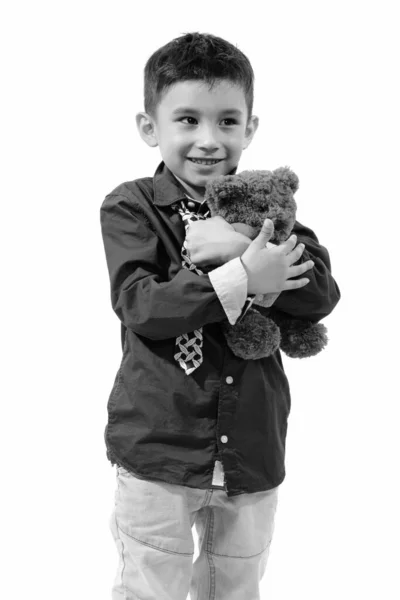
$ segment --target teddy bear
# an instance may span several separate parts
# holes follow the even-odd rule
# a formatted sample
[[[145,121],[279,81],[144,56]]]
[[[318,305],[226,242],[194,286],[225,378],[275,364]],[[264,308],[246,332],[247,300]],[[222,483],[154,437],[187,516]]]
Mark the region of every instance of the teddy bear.
[[[266,217],[274,222],[274,234],[269,241],[278,245],[287,240],[295,223],[297,206],[293,196],[299,186],[299,177],[288,167],[280,167],[273,171],[263,170],[249,170],[233,175],[219,176],[207,183],[204,198],[209,208],[211,216],[221,216],[237,230],[254,239],[260,231]],[[228,320],[222,322],[222,328],[228,345],[233,353],[241,358],[254,360],[272,355],[279,347],[290,358],[303,358],[316,355],[327,345],[327,328],[322,324],[302,320],[283,313],[272,305],[280,293],[258,294],[251,307],[235,325],[231,326]]]

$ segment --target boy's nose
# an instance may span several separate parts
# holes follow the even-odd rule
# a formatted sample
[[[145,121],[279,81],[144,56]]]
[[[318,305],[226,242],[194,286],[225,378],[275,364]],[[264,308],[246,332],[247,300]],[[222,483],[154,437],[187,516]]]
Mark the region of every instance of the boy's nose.
[[[203,128],[199,134],[197,146],[200,150],[204,149],[208,151],[218,149],[220,145],[217,138],[217,134],[215,130],[211,128]]]
[[[208,152],[208,153],[212,151],[218,151],[220,145],[216,140],[211,138],[205,139],[203,137],[203,140],[198,142],[196,146],[199,150],[200,151]]]

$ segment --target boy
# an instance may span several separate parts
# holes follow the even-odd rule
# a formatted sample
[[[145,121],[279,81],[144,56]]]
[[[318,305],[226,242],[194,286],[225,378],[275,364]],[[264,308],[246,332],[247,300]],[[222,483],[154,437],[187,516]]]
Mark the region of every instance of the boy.
[[[218,324],[227,318],[234,325],[248,308],[255,293],[281,292],[274,303],[290,315],[316,322],[329,315],[341,297],[331,273],[329,255],[312,231],[296,222],[292,236],[279,247],[269,243],[274,227],[267,219],[260,234],[253,242],[219,217],[209,218],[203,199],[207,181],[219,175],[235,174],[242,151],[250,144],[258,125],[258,118],[252,115],[254,73],[246,56],[230,43],[211,35],[192,33],[175,39],[152,54],[145,67],[145,111],[136,115],[139,134],[150,147],[159,146],[162,160],[154,175],[122,184],[106,197],[101,207],[101,226],[111,286],[111,303],[121,322],[123,356],[108,403],[108,423],[105,434],[108,460],[117,465],[118,486],[111,527],[121,560],[113,588],[112,599],[185,600],[190,590],[192,600],[255,600],[260,598],[259,583],[265,571],[274,525],[278,487],[285,477],[284,458],[290,394],[279,351],[267,358],[248,362],[231,354]],[[193,565],[194,543],[191,529],[195,523],[199,538],[199,556]],[[188,257],[200,270],[185,268]],[[201,267],[212,265],[210,273],[202,274]]]

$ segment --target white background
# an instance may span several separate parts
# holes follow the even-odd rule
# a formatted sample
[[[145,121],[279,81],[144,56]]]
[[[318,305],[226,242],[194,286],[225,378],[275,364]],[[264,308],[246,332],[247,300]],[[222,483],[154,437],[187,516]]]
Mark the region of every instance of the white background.
[[[11,2],[1,13],[2,91],[1,95],[2,287],[1,469],[2,479],[0,538],[3,550],[0,596],[5,599],[108,600],[118,558],[107,523],[114,503],[115,472],[106,458],[103,436],[107,402],[121,358],[120,324],[111,307],[108,276],[100,229],[99,208],[106,194],[124,181],[152,175],[160,161],[159,151],[146,146],[136,131],[135,116],[143,107],[143,67],[150,54],[173,38],[190,31],[216,34],[237,45],[251,60],[256,76],[254,113],[260,117],[260,126],[250,148],[244,152],[239,170],[289,166],[299,175],[298,219],[313,229],[329,251],[342,298],[334,313],[326,319],[330,340],[328,348],[316,358],[300,361],[283,360],[291,383],[292,403],[287,441],[286,478],[281,487],[274,538],[262,591],[263,600],[308,600],[399,599],[399,540],[398,341],[398,244],[399,162],[398,24],[394,2],[317,1],[218,3],[103,1],[36,2]]]

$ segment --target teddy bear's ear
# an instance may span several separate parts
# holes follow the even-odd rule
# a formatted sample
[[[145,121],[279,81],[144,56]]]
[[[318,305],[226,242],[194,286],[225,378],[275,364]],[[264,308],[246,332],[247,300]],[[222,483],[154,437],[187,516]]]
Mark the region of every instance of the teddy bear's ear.
[[[298,190],[299,186],[299,180],[297,175],[292,171],[291,171],[289,167],[279,167],[273,171],[274,176],[281,182],[287,185],[291,188],[294,194]]]

